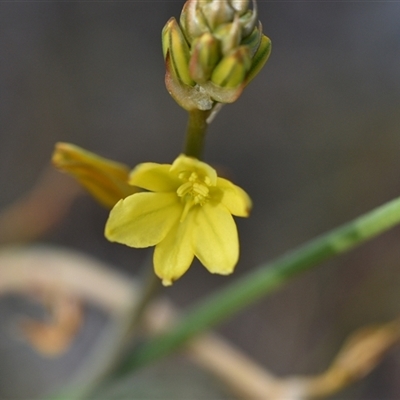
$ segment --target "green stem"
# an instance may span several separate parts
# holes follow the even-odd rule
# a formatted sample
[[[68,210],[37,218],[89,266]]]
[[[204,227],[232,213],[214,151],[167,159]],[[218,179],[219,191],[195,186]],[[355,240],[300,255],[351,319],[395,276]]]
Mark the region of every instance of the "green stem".
[[[400,197],[379,207],[347,224],[317,238],[272,262],[263,264],[257,269],[238,281],[210,296],[189,310],[171,331],[150,341],[139,348],[126,359],[116,375],[122,375],[169,354],[198,334],[228,318],[262,297],[270,293],[289,281],[294,276],[311,268],[335,256],[346,252],[366,241],[386,231],[400,223]]]
[[[197,158],[201,159],[202,154],[204,145],[204,141],[206,132],[208,125],[206,120],[210,112],[209,111],[195,110],[191,110],[189,113],[189,118],[187,127],[186,140],[184,148],[184,153],[188,156]]]
[[[151,260],[145,263],[146,267],[144,272],[145,276],[143,280],[141,290],[138,301],[132,314],[130,325],[127,332],[127,337],[134,335],[136,330],[140,326],[144,312],[147,306],[158,294],[162,288],[160,278],[158,278],[154,272],[152,258]]]

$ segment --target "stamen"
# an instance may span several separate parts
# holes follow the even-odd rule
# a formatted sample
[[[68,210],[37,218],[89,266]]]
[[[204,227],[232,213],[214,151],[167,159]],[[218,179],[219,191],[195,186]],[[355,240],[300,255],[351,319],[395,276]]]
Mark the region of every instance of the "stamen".
[[[197,173],[196,172],[192,172],[189,178],[190,183],[191,182],[195,182],[198,181],[199,178]]]
[[[177,193],[179,197],[183,197],[187,194],[191,192],[193,184],[191,182],[187,182],[183,184],[178,188]]]
[[[181,221],[186,217],[187,213],[192,206],[197,205],[203,205],[206,201],[209,196],[209,184],[212,182],[208,176],[201,176],[201,178],[197,172],[182,171],[179,175],[179,178],[186,182],[181,185],[177,190],[178,196],[182,198],[182,200],[186,202],[183,214],[182,215]]]
[[[193,192],[198,196],[204,197],[204,198],[208,196],[209,191],[208,187],[201,183],[195,182],[194,181],[192,188]]]
[[[205,176],[204,178],[204,182],[207,186],[211,186],[211,182],[212,183],[210,178],[209,176]]]

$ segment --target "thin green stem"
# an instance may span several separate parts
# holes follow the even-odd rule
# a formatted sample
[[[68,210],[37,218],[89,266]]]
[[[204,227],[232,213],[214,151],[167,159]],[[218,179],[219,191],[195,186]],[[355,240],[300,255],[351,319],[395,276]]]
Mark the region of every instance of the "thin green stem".
[[[157,295],[162,287],[161,284],[160,279],[155,275],[151,258],[150,263],[149,261],[145,263],[146,268],[144,272],[145,276],[143,280],[141,290],[138,301],[133,311],[129,327],[127,333],[128,338],[136,333],[135,332],[141,323],[144,312],[147,306]]]
[[[208,125],[206,121],[210,111],[195,110],[191,110],[189,113],[189,118],[187,127],[186,140],[184,148],[184,153],[188,156],[197,158],[201,159],[202,154],[204,145],[204,141],[206,132]]]
[[[270,293],[286,283],[295,276],[337,255],[344,253],[390,229],[400,223],[400,197],[381,206],[343,226],[338,228],[311,241],[291,252],[269,263],[262,264],[254,271],[238,281],[210,296],[193,307],[183,316],[178,324],[169,332],[152,340],[145,344],[128,357],[114,376],[119,376],[145,365],[171,353],[196,335],[228,318],[264,296]]]

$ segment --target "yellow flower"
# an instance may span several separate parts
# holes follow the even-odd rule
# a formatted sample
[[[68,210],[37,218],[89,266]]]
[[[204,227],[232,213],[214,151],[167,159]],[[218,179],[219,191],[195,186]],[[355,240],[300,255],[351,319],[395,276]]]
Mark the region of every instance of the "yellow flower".
[[[129,183],[148,191],[129,196],[119,201],[112,209],[105,228],[105,234],[108,240],[139,248],[155,246],[154,257],[155,272],[165,286],[170,285],[187,271],[196,255],[209,272],[225,275],[232,273],[238,260],[239,252],[238,234],[232,215],[243,217],[248,216],[251,206],[251,199],[242,189],[225,179],[218,177],[216,172],[211,166],[194,158],[181,155],[171,164],[144,163],[137,166],[131,173]]]

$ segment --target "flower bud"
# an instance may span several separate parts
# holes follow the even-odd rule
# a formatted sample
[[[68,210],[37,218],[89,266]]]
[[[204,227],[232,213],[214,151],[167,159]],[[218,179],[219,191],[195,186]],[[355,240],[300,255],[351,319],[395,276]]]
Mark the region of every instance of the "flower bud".
[[[241,46],[233,51],[228,55],[223,58],[215,68],[210,79],[214,84],[224,88],[235,88],[243,82],[251,66],[251,61],[249,49],[245,46]]]
[[[190,75],[196,83],[203,83],[208,81],[214,68],[220,59],[220,43],[214,36],[209,33],[205,33],[193,42],[192,53],[190,60],[189,67]]]
[[[203,13],[201,9],[197,7],[197,1],[187,1],[184,5],[180,17],[180,25],[189,43],[190,43],[196,38],[202,35],[203,33],[210,32],[209,27]]]
[[[271,41],[263,35],[261,23],[257,22],[257,10],[255,0],[251,1],[254,8],[250,9],[248,0],[188,0],[184,6],[178,23],[173,17],[169,20],[163,30],[162,37],[164,58],[166,62],[166,86],[173,98],[185,109],[211,110],[218,103],[231,103],[239,97],[243,89],[258,72],[267,60],[271,50]]]
[[[262,34],[262,26],[259,22],[259,26],[254,28],[250,35],[246,36],[242,41],[241,44],[246,46],[250,49],[251,59],[257,51],[260,45],[263,36],[264,37],[266,38],[266,36]]]
[[[242,38],[241,35],[241,28],[239,19],[238,18],[233,21],[235,22],[225,24],[218,27],[213,33],[214,37],[218,39],[221,42],[222,54],[225,55],[239,46]]]
[[[264,35],[262,35],[260,44],[257,50],[252,59],[251,66],[246,76],[245,83],[246,85],[257,75],[264,65],[268,58],[270,54],[271,50],[271,42],[269,38]]]
[[[201,6],[201,10],[206,20],[208,25],[212,31],[220,26],[233,20],[235,13],[235,9],[230,5],[228,1],[220,0],[212,1],[208,2]]]
[[[244,14],[248,9],[249,0],[231,0],[230,2],[232,6],[238,13],[240,15]]]
[[[164,58],[168,51],[171,58],[171,65],[173,72],[173,74],[177,80],[187,85],[193,85],[194,81],[190,76],[189,72],[190,50],[185,38],[175,18],[171,18],[167,23],[162,32]]]

